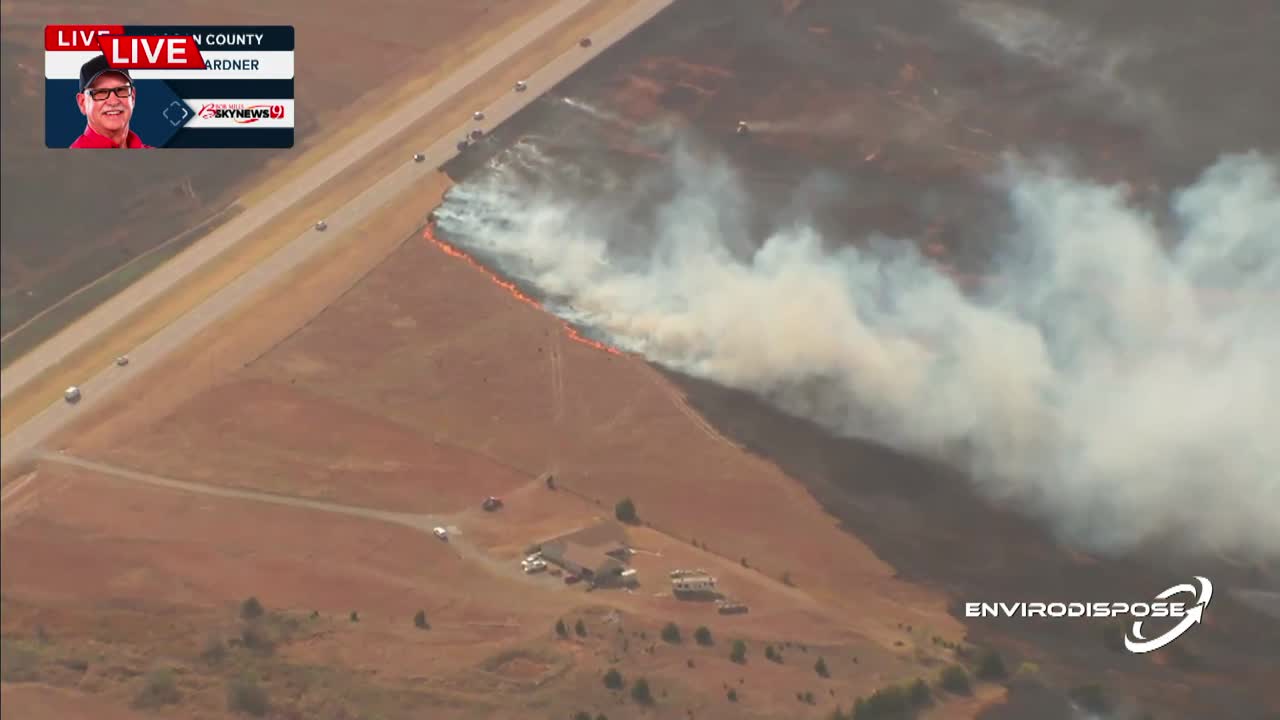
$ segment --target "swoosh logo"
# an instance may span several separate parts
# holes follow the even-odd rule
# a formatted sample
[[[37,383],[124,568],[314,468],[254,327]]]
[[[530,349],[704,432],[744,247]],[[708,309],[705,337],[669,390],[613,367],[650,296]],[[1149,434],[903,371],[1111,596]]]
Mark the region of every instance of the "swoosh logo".
[[[1189,583],[1179,584],[1167,589],[1156,596],[1156,600],[1164,600],[1183,593],[1188,593],[1197,598],[1197,603],[1182,619],[1178,624],[1161,635],[1151,639],[1146,639],[1142,632],[1143,620],[1134,621],[1131,631],[1124,639],[1125,648],[1136,654],[1144,654],[1164,647],[1202,621],[1204,612],[1212,597],[1212,584],[1207,578],[1196,576],[1199,585],[1198,589]]]

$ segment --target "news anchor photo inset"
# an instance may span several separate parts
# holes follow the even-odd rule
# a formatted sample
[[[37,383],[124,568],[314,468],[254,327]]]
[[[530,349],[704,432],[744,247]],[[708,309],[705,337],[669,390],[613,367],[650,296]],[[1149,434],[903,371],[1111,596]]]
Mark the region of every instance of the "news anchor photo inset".
[[[111,68],[104,55],[98,55],[81,66],[79,88],[76,98],[80,112],[86,117],[85,131],[69,146],[74,149],[149,148],[129,126],[135,104],[136,92],[128,70]]]
[[[176,26],[52,25],[45,27],[46,66],[45,129],[47,148],[289,148],[294,146],[294,28],[290,26]]]

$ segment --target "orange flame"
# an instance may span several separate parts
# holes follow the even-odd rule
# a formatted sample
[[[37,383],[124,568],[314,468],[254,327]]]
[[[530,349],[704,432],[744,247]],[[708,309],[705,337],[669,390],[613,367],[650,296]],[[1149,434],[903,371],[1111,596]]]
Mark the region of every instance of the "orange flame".
[[[424,238],[436,246],[447,255],[461,259],[484,274],[494,283],[505,290],[518,301],[545,312],[546,310],[541,304],[518,289],[514,283],[502,279],[495,273],[468,254],[437,237],[433,231],[433,225],[429,223],[424,232]],[[568,338],[573,341],[613,355],[622,356],[622,352],[614,347],[582,336],[577,329],[565,321],[560,321]]]

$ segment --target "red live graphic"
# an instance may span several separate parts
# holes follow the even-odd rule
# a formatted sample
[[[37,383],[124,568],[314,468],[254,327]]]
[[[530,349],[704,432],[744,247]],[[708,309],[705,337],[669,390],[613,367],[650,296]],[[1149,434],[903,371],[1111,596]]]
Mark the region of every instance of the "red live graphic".
[[[124,25],[48,25],[45,31],[45,51],[100,51],[99,37],[103,35],[124,35]]]
[[[193,36],[141,36],[103,35],[98,38],[100,47],[110,67],[126,69],[205,69],[205,63]]]
[[[50,51],[101,51],[111,67],[125,69],[204,69],[206,65],[193,36],[125,36],[125,27],[120,25],[48,25],[45,30],[45,50]]]

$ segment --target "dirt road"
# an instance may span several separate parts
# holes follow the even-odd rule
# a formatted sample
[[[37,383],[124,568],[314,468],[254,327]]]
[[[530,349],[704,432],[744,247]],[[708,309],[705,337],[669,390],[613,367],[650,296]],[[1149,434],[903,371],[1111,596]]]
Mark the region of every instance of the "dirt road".
[[[150,275],[3,371],[3,396],[9,395],[67,354],[117,325],[131,314],[196,271],[199,266],[235,244],[395,134],[585,6],[589,0],[565,0],[525,27],[508,41],[482,54],[448,79],[303,176],[290,183],[260,205],[246,211],[170,263]],[[151,368],[184,343],[338,239],[342,234],[458,153],[455,142],[475,125],[468,121],[426,149],[423,163],[407,158],[405,164],[325,218],[329,229],[323,233],[311,229],[131,351],[128,366],[110,366],[91,378],[78,381],[83,397],[78,405],[68,405],[57,398],[42,412],[7,433],[0,447],[0,466],[7,466],[24,457],[72,419],[105,400],[127,382]],[[501,123],[672,3],[675,0],[641,0],[593,34],[591,48],[573,47],[527,79],[528,92],[509,92],[484,110],[487,129]]]
[[[548,583],[522,572],[512,563],[494,558],[465,540],[465,532],[457,527],[452,516],[397,512],[253,490],[217,486],[168,478],[80,458],[69,454],[43,452],[37,456],[40,461],[76,467],[123,480],[184,492],[279,505],[313,511],[352,516],[374,521],[400,525],[428,534],[437,526],[449,528],[449,546],[461,558],[481,567],[494,576],[511,580],[520,580],[546,588],[560,587],[557,583]],[[438,542],[432,535],[431,542]]]

